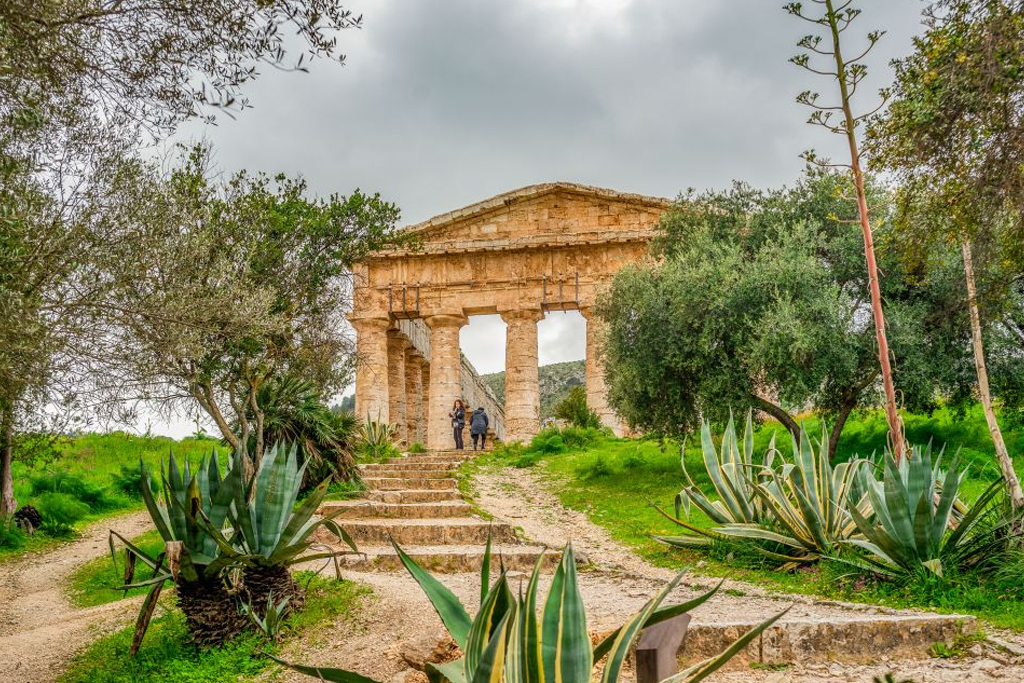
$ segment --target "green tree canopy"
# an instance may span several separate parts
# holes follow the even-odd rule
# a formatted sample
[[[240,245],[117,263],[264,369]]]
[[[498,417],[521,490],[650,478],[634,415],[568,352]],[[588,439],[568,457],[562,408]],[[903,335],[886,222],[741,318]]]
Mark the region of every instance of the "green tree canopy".
[[[879,373],[860,233],[855,229],[857,206],[846,198],[851,186],[847,175],[815,170],[791,189],[762,192],[737,183],[729,192],[685,195],[662,219],[650,262],[627,268],[616,277],[600,311],[608,323],[607,370],[612,404],[633,426],[677,435],[698,427],[700,416],[721,420],[732,410],[761,409],[795,430],[794,414],[812,408],[834,422],[829,447],[833,453],[843,424],[855,407],[877,404]],[[947,259],[926,273],[904,271],[901,261],[883,252],[880,258],[892,346],[899,361],[896,382],[907,409],[927,411],[934,408],[940,392],[958,402],[967,398],[971,367],[966,348],[966,329],[953,326],[948,318],[958,310],[948,304],[960,293],[955,260]],[[875,204],[887,199],[884,190],[869,184],[869,195]],[[887,235],[888,225],[877,226],[880,237]]]

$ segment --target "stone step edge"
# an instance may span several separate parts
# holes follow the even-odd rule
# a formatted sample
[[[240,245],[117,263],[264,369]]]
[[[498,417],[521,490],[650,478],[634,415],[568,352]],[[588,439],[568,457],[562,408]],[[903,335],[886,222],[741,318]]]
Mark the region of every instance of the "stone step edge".
[[[768,628],[730,661],[727,668],[742,669],[754,664],[769,666],[814,663],[866,664],[876,662],[883,654],[893,661],[903,658],[923,659],[929,657],[930,647],[937,642],[944,642],[950,647],[958,636],[975,633],[978,627],[975,617],[957,615],[912,614],[908,615],[880,615],[843,618],[783,620]],[[717,655],[757,623],[726,623],[704,624],[694,620],[688,630],[682,647],[678,655],[681,666]]]

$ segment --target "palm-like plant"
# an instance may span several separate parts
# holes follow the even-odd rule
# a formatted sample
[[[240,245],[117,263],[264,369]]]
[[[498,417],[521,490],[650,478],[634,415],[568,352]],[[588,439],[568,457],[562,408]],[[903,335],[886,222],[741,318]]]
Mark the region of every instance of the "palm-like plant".
[[[852,517],[865,538],[848,539],[847,543],[869,552],[866,561],[873,570],[885,575],[913,574],[923,569],[942,577],[945,565],[968,567],[982,562],[1012,535],[1013,518],[1007,517],[988,524],[993,502],[1001,490],[1002,480],[994,481],[971,507],[957,520],[955,514],[960,486],[966,473],[957,454],[944,474],[941,469],[942,450],[933,458],[931,444],[924,448],[913,446],[909,454],[897,463],[889,450],[884,453],[882,475],[880,480],[867,467],[861,472],[860,483],[870,501],[873,514],[865,514],[860,510],[851,510]]]
[[[489,579],[490,547],[489,542],[481,571],[481,604],[474,619],[454,594],[418,565],[396,545],[396,550],[403,563],[428,596],[451,636],[463,653],[462,659],[443,664],[428,664],[427,673],[432,683],[589,683],[592,679],[594,663],[607,657],[601,679],[602,683],[617,683],[628,654],[644,628],[689,611],[706,601],[717,592],[718,587],[688,602],[664,608],[660,605],[682,578],[682,572],[619,628],[593,647],[587,630],[586,615],[579,589],[572,546],[565,547],[547,597],[538,616],[538,585],[543,558],[538,560],[525,593],[514,595],[504,570],[492,586]],[[756,626],[720,655],[699,663],[669,679],[673,683],[697,683],[719,668],[781,616],[783,612]],[[371,680],[346,670],[280,663],[321,680],[339,683],[367,683]]]
[[[311,488],[329,476],[347,482],[357,475],[353,451],[357,425],[353,416],[347,413],[333,411],[323,403],[321,391],[313,382],[288,375],[272,378],[261,386],[257,396],[257,403],[263,413],[263,433],[265,443],[288,443],[297,445],[300,462],[307,467],[303,483],[304,489]],[[256,435],[250,435],[249,450],[255,449]]]

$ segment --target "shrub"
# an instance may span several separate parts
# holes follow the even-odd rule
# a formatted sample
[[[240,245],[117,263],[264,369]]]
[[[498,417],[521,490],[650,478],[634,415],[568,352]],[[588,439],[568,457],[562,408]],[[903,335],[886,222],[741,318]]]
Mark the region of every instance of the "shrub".
[[[62,537],[70,535],[73,530],[73,525],[89,514],[90,510],[89,506],[68,494],[50,491],[42,494],[35,501],[35,506],[40,512],[42,516],[41,529],[49,535],[56,537]]]
[[[568,450],[560,432],[556,429],[548,429],[540,432],[532,439],[528,450],[539,455],[549,455],[563,453]]]
[[[123,464],[120,467],[120,471],[111,475],[112,484],[116,490],[129,497],[135,499],[141,498],[141,489],[144,479],[142,466],[141,462],[127,465]],[[149,480],[152,492],[156,495],[157,491],[156,481]]]
[[[588,446],[602,438],[603,434],[599,428],[593,427],[582,427],[576,426],[563,429],[560,434],[566,446],[571,449],[581,449]]]
[[[118,507],[118,501],[110,496],[102,487],[86,481],[77,475],[64,471],[42,473],[29,478],[34,495],[38,495],[50,492],[66,494],[83,503],[92,511],[101,511]]]
[[[601,425],[600,418],[587,404],[585,387],[581,386],[576,386],[555,406],[553,413],[555,417],[562,420],[576,427],[594,429],[599,429]]]
[[[413,454],[426,452],[426,448],[422,442],[416,441],[409,447],[408,452]]]
[[[27,535],[18,525],[12,513],[0,516],[0,548],[18,548],[22,546],[26,539]]]
[[[611,464],[603,453],[598,453],[582,463],[576,470],[576,474],[579,479],[588,480],[609,476],[613,474],[614,470]]]

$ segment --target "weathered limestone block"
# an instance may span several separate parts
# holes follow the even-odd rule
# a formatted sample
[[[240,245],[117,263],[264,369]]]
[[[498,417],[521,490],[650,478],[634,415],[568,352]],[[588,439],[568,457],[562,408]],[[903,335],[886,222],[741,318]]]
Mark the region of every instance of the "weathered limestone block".
[[[388,341],[387,332],[390,322],[387,318],[359,318],[350,321],[357,333],[357,364],[355,397],[356,401],[356,415],[361,419],[369,418],[376,421],[390,422],[388,387]]]
[[[433,450],[450,449],[453,445],[451,422],[448,416],[456,399],[460,398],[462,393],[461,380],[461,357],[459,343],[459,331],[468,320],[461,313],[428,316],[425,320],[430,329],[431,356],[427,413],[428,426],[427,447]]]
[[[519,309],[500,312],[506,324],[506,336],[505,430],[506,440],[524,442],[532,438],[539,429],[540,396],[538,370],[538,347],[537,324],[543,317],[543,312],[539,309]]]
[[[408,340],[396,329],[389,329],[388,334],[388,381],[390,422],[394,425],[396,443],[403,445],[408,444],[407,430],[405,353],[409,346]]]

